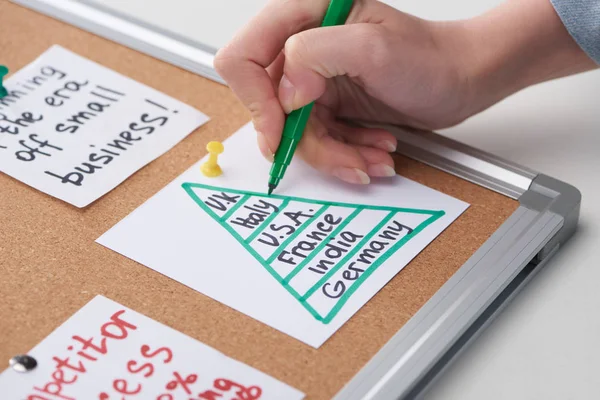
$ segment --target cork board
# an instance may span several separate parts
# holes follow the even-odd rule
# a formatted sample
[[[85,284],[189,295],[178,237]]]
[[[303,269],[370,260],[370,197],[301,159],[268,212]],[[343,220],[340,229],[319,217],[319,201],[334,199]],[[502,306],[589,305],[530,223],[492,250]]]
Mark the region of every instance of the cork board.
[[[208,140],[224,140],[249,120],[249,116],[226,87],[11,3],[0,0],[0,13],[5,23],[0,24],[0,61],[16,71],[33,60],[53,44],[58,44],[195,107],[211,117],[211,121],[194,132],[172,150],[144,168],[88,208],[81,210],[39,192],[5,175],[0,173],[0,360],[7,360],[13,355],[27,352],[96,295],[101,294],[190,336],[305,392],[308,399],[328,399],[341,389],[518,207],[516,201],[414,161],[396,156],[397,169],[402,175],[469,203],[471,207],[388,284],[318,350],[310,347],[95,243],[96,239],[202,157]]]

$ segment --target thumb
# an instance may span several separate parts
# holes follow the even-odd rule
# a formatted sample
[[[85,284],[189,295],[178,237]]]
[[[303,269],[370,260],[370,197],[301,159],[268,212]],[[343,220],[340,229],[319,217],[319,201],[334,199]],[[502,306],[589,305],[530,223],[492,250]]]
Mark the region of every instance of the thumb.
[[[284,111],[288,113],[320,98],[325,92],[327,79],[345,75],[353,78],[360,77],[372,71],[375,64],[373,60],[381,60],[381,55],[387,54],[381,51],[384,47],[383,26],[365,23],[312,29],[291,36],[286,42],[284,52],[285,56],[284,73],[279,86],[279,98]]]

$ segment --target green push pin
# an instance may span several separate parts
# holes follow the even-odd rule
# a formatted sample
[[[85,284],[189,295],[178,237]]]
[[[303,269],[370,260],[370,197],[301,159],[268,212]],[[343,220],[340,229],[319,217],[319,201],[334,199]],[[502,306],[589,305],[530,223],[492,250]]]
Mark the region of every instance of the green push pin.
[[[0,98],[6,97],[5,96],[9,93],[3,85],[3,77],[8,74],[9,71],[7,67],[2,65],[0,65]]]

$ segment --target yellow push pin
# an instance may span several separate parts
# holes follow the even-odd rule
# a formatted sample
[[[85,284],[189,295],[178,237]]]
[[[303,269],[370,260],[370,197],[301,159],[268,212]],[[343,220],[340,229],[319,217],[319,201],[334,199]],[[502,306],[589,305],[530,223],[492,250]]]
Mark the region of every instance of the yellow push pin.
[[[218,160],[218,155],[224,151],[224,147],[222,143],[215,141],[210,141],[207,146],[207,150],[209,153],[209,158],[201,167],[201,171],[205,176],[210,177],[217,177],[221,175],[222,171],[220,167],[217,162]]]

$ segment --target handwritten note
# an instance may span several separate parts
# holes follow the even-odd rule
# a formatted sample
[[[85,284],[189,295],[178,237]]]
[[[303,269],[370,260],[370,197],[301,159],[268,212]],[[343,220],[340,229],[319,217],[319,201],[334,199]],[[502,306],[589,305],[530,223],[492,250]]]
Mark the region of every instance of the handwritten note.
[[[22,373],[9,369],[0,374],[0,391],[3,399],[54,400],[96,399],[103,400],[121,399],[168,400],[220,400],[303,399],[302,393],[263,373],[228,357],[214,349],[104,297],[97,296],[27,354],[37,359],[38,365],[33,371]]]
[[[204,178],[198,163],[101,237],[98,242],[310,345],[318,347],[468,207],[466,203],[399,176],[364,187],[347,185],[319,174],[299,160],[295,160],[274,196],[265,195],[269,167],[256,150],[255,133],[248,125],[225,142],[225,151],[219,160],[225,174],[218,178]]]
[[[171,148],[188,134],[208,120],[202,113],[172,98],[58,46],[53,46],[32,63],[12,75],[4,82],[9,94],[0,100],[0,171],[5,173],[37,189],[79,207],[84,207],[111,190],[133,173]]]

